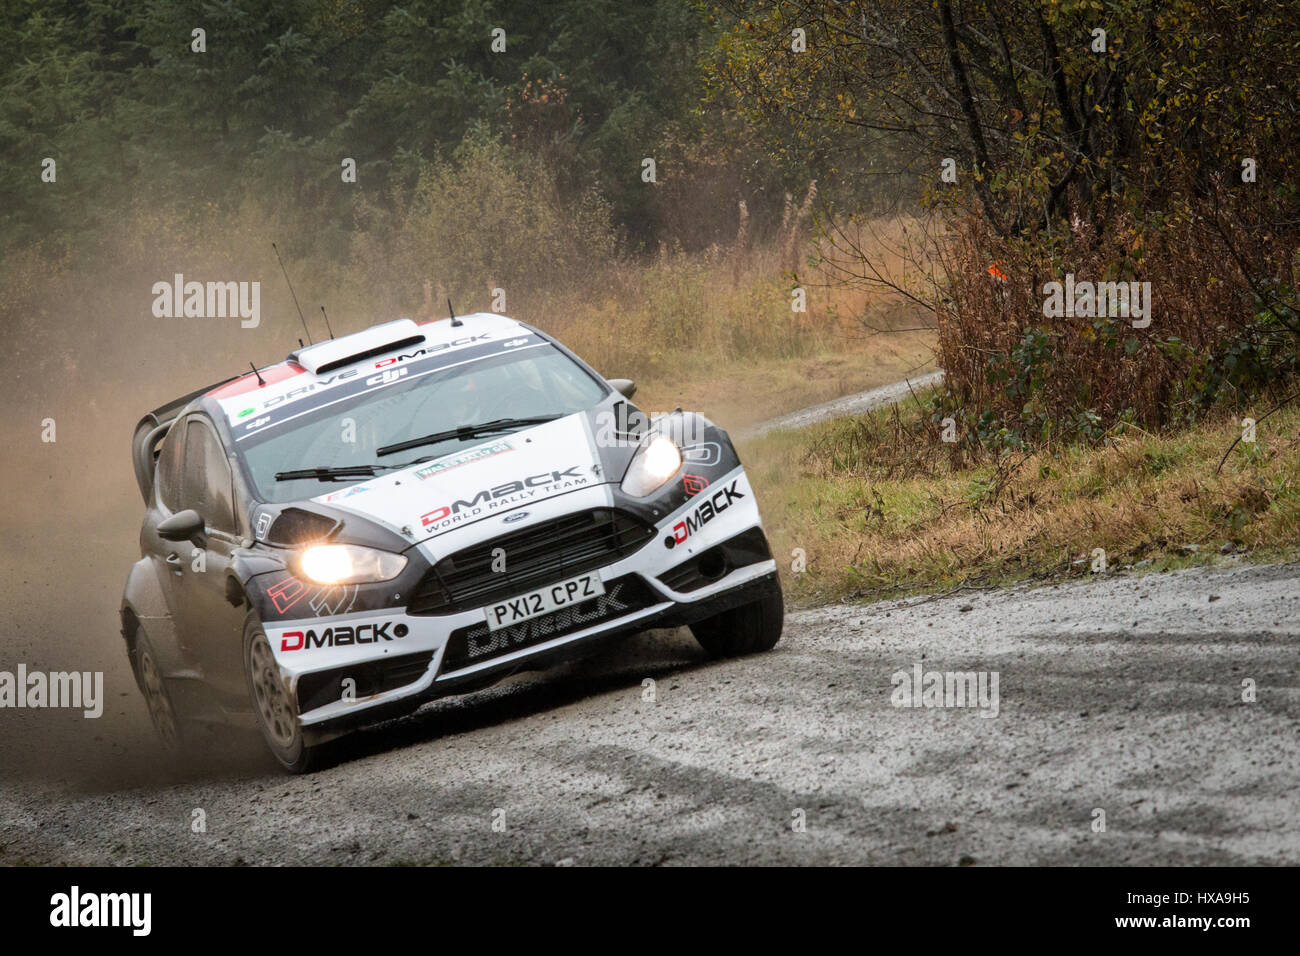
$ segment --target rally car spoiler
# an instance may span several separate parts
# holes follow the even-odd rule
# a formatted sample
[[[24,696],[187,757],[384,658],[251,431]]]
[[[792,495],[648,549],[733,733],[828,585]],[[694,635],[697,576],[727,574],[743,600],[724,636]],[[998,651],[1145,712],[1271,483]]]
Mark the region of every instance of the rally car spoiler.
[[[132,458],[135,475],[144,502],[148,504],[152,489],[158,446],[172,423],[189,404],[206,393],[240,377],[233,376],[176,399],[148,413],[138,422],[133,435]]]

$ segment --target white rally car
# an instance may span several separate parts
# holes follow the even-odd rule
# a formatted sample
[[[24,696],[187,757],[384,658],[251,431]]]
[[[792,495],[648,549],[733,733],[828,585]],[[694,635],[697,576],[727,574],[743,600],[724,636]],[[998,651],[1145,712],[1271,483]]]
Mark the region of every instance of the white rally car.
[[[136,429],[132,460],[146,505],[139,560],[130,571],[121,608],[122,628],[135,675],[164,742],[178,748],[194,723],[257,724],[274,756],[291,772],[309,769],[325,742],[355,727],[409,712],[432,698],[481,688],[515,672],[579,654],[595,641],[654,627],[688,625],[708,653],[723,656],[770,649],[782,634],[783,598],[752,490],[727,434],[697,414],[678,411],[651,419],[631,404],[632,382],[604,379],[555,340],[516,319],[482,313],[423,324],[404,319],[300,349],[283,362],[184,397],[146,415]]]

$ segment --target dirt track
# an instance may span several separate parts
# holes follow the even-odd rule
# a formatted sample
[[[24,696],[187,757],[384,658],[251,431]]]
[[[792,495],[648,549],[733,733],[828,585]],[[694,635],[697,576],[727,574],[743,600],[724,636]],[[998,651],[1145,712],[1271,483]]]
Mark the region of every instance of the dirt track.
[[[117,646],[104,645],[110,709],[96,722],[63,713],[0,711],[10,773],[0,783],[0,863],[661,863],[1148,864],[1300,863],[1300,565],[1207,569],[1030,589],[958,594],[930,601],[799,611],[788,616],[785,638],[771,654],[725,663],[707,663],[684,631],[644,634],[585,662],[518,678],[471,698],[434,703],[410,719],[365,732],[347,745],[337,766],[293,779],[232,744],[189,769],[164,766]],[[977,710],[891,707],[891,675],[920,663],[926,670],[998,672],[999,716],[983,719]],[[1257,703],[1242,702],[1242,680],[1256,681]],[[193,833],[194,810],[204,811],[207,832]],[[1106,812],[1106,832],[1091,828],[1098,807]],[[797,809],[807,815],[804,833],[791,828]]]

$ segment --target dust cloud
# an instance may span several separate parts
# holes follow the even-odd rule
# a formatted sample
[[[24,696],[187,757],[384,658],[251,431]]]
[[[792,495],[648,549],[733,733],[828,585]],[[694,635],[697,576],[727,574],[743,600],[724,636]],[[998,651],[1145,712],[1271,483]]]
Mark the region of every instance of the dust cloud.
[[[103,672],[105,707],[99,719],[85,719],[80,710],[0,708],[0,782],[15,775],[85,788],[142,785],[183,774],[238,771],[249,763],[242,746],[187,767],[165,760],[130,670],[117,613],[127,573],[139,556],[138,536],[143,507],[131,464],[130,444],[136,422],[148,411],[175,398],[248,369],[282,360],[304,333],[274,261],[268,237],[265,262],[232,270],[230,263],[200,261],[141,267],[138,254],[115,259],[107,252],[89,273],[60,279],[25,297],[10,288],[0,311],[5,347],[0,399],[6,412],[0,433],[4,457],[0,483],[0,670]],[[154,282],[169,281],[177,270],[200,280],[261,280],[261,322],[257,328],[242,328],[238,318],[156,318],[152,312]],[[311,282],[299,280],[298,296],[309,297]],[[42,440],[52,418],[55,441]]]

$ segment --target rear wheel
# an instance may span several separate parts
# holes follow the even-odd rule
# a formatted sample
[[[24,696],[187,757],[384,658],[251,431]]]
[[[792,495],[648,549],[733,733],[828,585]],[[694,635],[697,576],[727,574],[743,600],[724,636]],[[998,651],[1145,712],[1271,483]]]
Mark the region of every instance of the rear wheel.
[[[307,746],[293,703],[286,690],[269,641],[257,616],[251,613],[246,621],[244,639],[244,660],[250,698],[262,736],[272,754],[285,769],[292,773],[306,773],[314,767],[318,759],[319,748]]]
[[[777,585],[757,600],[723,612],[691,625],[693,635],[709,655],[717,658],[738,656],[770,650],[781,638],[784,613],[782,593]]]
[[[134,642],[134,651],[139,684],[147,706],[152,723],[165,749],[172,754],[179,753],[182,747],[182,724],[162,674],[156,654],[143,627],[137,627]]]

